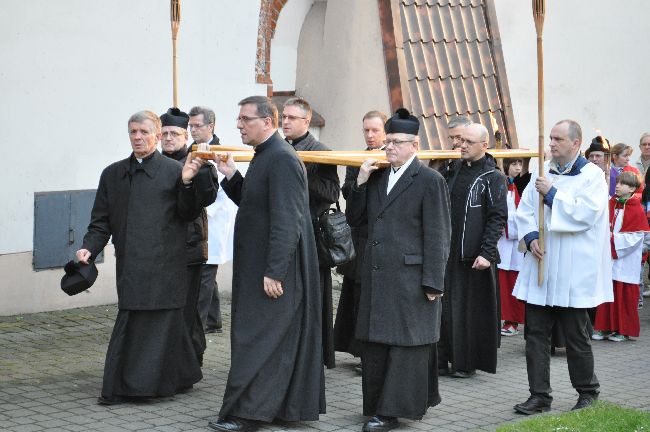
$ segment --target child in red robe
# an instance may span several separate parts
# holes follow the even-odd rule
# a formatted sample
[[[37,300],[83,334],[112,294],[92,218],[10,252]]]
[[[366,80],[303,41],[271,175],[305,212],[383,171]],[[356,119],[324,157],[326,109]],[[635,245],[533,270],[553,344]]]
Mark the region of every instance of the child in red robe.
[[[596,331],[592,337],[595,341],[606,339],[618,342],[626,340],[630,337],[638,337],[640,328],[637,307],[639,288],[641,260],[645,235],[650,231],[649,224],[639,198],[636,192],[642,184],[640,178],[633,172],[625,171],[618,174],[616,186],[616,193],[610,200],[609,207],[610,217],[611,246],[613,262],[612,272],[614,292],[614,302],[601,304],[597,309],[594,327]]]
[[[524,323],[525,313],[525,303],[511,295],[523,260],[523,254],[518,249],[518,234],[516,220],[516,209],[519,203],[520,196],[514,180],[522,174],[523,159],[504,159],[503,163],[504,171],[507,175],[508,196],[507,194],[508,217],[505,229],[497,244],[498,249],[501,260],[497,265],[498,269],[501,309],[501,318],[504,322],[500,332],[502,336],[513,336],[519,334],[518,325]]]

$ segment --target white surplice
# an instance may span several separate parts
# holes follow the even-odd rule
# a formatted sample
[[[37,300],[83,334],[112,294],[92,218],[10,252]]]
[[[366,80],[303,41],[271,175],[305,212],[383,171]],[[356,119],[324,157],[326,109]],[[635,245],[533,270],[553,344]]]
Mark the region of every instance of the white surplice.
[[[503,234],[499,239],[497,245],[501,262],[496,266],[501,270],[520,271],[524,255],[518,249],[518,232],[516,218],[516,213],[515,192],[512,190],[508,190],[507,199],[508,212],[507,225],[507,236],[505,229]]]
[[[549,173],[549,161],[544,166],[547,177],[553,181],[553,186],[557,189],[552,207],[545,205],[545,242],[544,275],[542,286],[538,286],[538,260],[530,253],[526,253],[513,293],[519,299],[532,304],[579,308],[591,308],[605,302],[613,302],[612,267],[610,243],[608,200],[608,189],[602,170],[592,163],[586,163],[577,175],[558,175]],[[535,187],[537,172],[533,172],[530,182],[524,192],[517,210],[517,222],[520,246],[525,235],[538,229],[538,193]]]
[[[228,197],[223,189],[219,188],[215,202],[206,208],[208,223],[208,257],[207,264],[217,265],[225,263],[233,259],[233,250],[234,228],[235,220],[238,207]],[[218,179],[220,183],[223,180],[224,176],[218,171]]]
[[[641,231],[635,232],[619,232],[622,226],[624,214],[624,208],[616,212],[613,230],[613,237],[615,250],[618,258],[613,260],[612,274],[613,280],[631,284],[639,284],[641,277],[641,261],[642,257],[645,232]]]

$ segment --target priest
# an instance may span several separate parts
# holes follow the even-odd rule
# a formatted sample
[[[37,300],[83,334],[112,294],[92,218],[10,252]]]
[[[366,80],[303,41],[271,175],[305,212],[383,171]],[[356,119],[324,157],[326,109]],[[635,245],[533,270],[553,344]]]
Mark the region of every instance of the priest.
[[[348,196],[346,216],[352,226],[367,226],[367,238],[362,265],[361,293],[356,326],[356,338],[361,341],[363,414],[370,417],[363,427],[364,432],[389,430],[398,427],[398,418],[421,419],[429,408],[439,403],[435,345],[439,337],[441,305],[440,300],[444,290],[444,272],[448,255],[451,231],[448,194],[444,179],[440,174],[421,163],[417,157],[419,120],[402,107],[385,125],[387,159],[392,166],[379,171],[372,158],[364,161]]]
[[[468,378],[474,376],[477,370],[496,374],[497,351],[500,341],[499,293],[497,286],[497,265],[500,261],[497,244],[504,230],[507,218],[507,185],[505,176],[497,169],[495,159],[486,152],[488,147],[488,130],[481,124],[471,124],[461,129],[460,147],[461,159],[453,161],[445,175],[450,193],[452,221],[452,239],[449,260],[446,270],[441,335],[438,347],[440,373],[458,378]]]
[[[241,100],[237,124],[243,143],[254,147],[255,153],[245,177],[238,171],[231,154],[226,161],[220,161],[217,168],[227,178],[222,181],[223,189],[231,200],[239,206],[235,223],[232,296],[231,366],[219,418],[208,423],[210,428],[221,431],[250,431],[258,428],[258,422],[285,421],[315,421],[325,409],[324,376],[321,340],[321,301],[317,253],[310,215],[306,169],[293,148],[277,134],[278,110],[268,97],[254,96]]]
[[[128,119],[128,130],[132,151],[130,156],[105,168],[101,175],[91,214],[91,220],[81,248],[76,253],[77,260],[85,263],[99,255],[111,237],[115,248],[118,305],[119,309],[107,351],[100,404],[115,404],[134,399],[170,396],[189,388],[202,378],[201,370],[183,314],[188,295],[186,238],[188,222],[200,216],[202,201],[195,177],[205,162],[200,159],[187,159],[183,165],[173,159],[162,156],[156,149],[161,137],[161,120],[151,111],[140,111]]]

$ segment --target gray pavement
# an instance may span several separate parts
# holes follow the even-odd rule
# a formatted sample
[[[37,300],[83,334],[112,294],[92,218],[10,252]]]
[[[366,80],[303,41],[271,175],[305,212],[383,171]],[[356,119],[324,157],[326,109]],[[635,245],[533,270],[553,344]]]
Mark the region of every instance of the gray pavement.
[[[209,335],[204,368],[204,379],[188,393],[163,400],[106,407],[97,405],[96,399],[100,392],[105,352],[117,309],[114,305],[18,316],[0,317],[0,431],[24,432],[33,431],[208,431],[207,422],[215,417],[220,407],[230,362],[229,349],[230,303],[222,301],[225,334]],[[528,397],[523,336],[503,338],[496,375],[481,373],[470,379],[440,378],[441,405],[429,410],[423,421],[401,421],[401,430],[446,431],[493,431],[500,425],[524,419],[512,411],[512,406]],[[626,342],[594,342],[597,374],[601,383],[601,398],[625,406],[650,411],[650,304],[641,312],[641,338]],[[326,371],[327,411],[318,422],[266,425],[262,431],[360,431],[364,418],[361,414],[361,379],[352,369],[357,360],[340,352],[337,356],[338,368]],[[551,370],[554,401],[551,414],[570,410],[577,397],[569,382],[565,352],[560,349],[552,361]]]

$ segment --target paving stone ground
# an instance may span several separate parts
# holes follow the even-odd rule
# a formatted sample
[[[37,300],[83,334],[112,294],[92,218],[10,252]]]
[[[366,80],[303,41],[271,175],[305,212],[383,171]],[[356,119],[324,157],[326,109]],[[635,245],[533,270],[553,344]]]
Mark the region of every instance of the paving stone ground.
[[[96,399],[100,392],[105,353],[117,309],[115,305],[16,316],[0,317],[0,431],[22,432],[35,431],[208,431],[207,422],[215,417],[221,402],[230,363],[229,346],[230,304],[225,300],[222,304],[225,330],[223,334],[209,336],[203,371],[204,379],[189,392],[168,399],[106,407],[97,405]],[[494,431],[499,425],[523,420],[511,410],[513,405],[526,399],[528,395],[523,336],[504,338],[499,354],[497,375],[479,373],[472,379],[440,378],[441,405],[429,410],[423,421],[401,421],[400,430],[441,431]],[[601,384],[601,398],[624,406],[650,411],[650,303],[641,313],[641,338],[626,342],[593,342],[597,374]],[[352,368],[358,361],[349,355],[338,353],[337,368],[326,371],[327,412],[318,422],[265,425],[263,431],[360,431],[364,418],[361,414],[361,379]],[[554,401],[551,413],[569,411],[577,397],[570,384],[564,351],[560,350],[552,360],[551,371]]]

